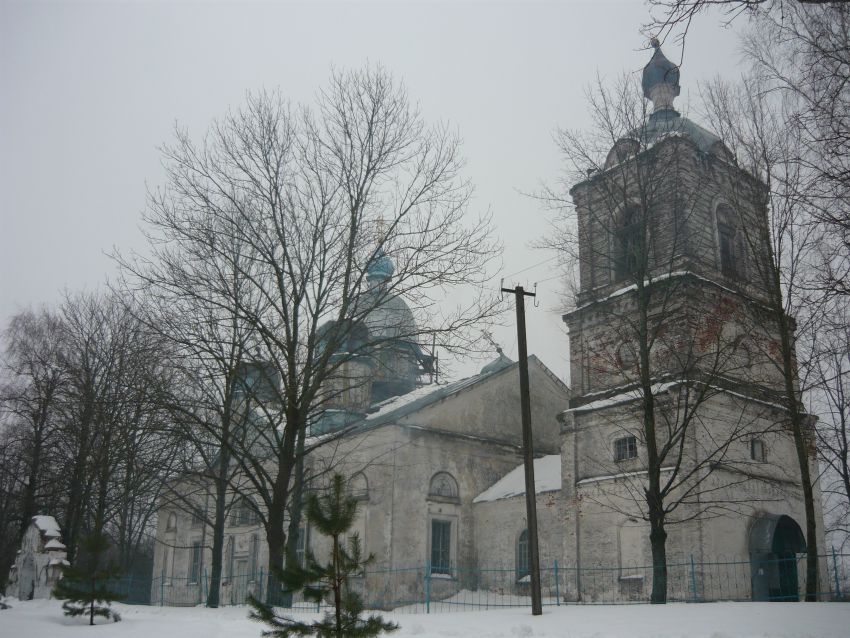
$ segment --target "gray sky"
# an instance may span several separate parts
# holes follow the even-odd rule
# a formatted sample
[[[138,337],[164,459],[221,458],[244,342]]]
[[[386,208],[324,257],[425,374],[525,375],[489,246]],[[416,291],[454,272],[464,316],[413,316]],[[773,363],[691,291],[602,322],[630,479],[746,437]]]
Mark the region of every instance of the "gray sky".
[[[116,270],[105,252],[116,246],[123,250],[144,248],[139,226],[147,186],[163,182],[157,145],[170,140],[175,120],[200,136],[213,118],[240,104],[247,90],[278,87],[295,102],[307,102],[327,78],[331,67],[357,67],[378,61],[402,79],[428,120],[449,120],[462,135],[469,177],[477,188],[472,212],[490,209],[505,249],[503,275],[519,271],[551,256],[528,247],[547,230],[547,216],[538,203],[519,194],[557,176],[561,162],[551,137],[555,127],[589,127],[584,92],[598,74],[613,80],[623,71],[638,72],[651,56],[639,28],[649,17],[643,0],[545,3],[277,2],[168,3],[164,2],[0,2],[0,322],[26,306],[57,303],[63,290],[95,289]],[[698,83],[718,74],[731,79],[739,72],[736,34],[709,14],[692,26],[682,67],[682,105],[698,94]],[[567,344],[556,311],[558,280],[549,280],[538,287],[540,307],[528,309],[529,348],[562,378],[567,376]],[[530,285],[553,275],[551,261],[507,280],[505,285]],[[510,357],[517,356],[513,318],[496,336]],[[680,61],[680,48],[670,41],[663,49],[671,60]],[[459,374],[474,373],[480,362],[458,366]]]

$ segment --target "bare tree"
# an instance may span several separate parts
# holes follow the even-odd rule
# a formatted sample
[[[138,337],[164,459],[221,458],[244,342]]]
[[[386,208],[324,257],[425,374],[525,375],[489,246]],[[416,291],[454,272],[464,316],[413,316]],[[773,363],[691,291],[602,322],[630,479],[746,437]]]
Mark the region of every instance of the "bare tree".
[[[25,460],[27,468],[22,482],[19,541],[50,488],[51,473],[44,471],[54,459],[50,458],[56,441],[57,415],[67,371],[63,361],[61,323],[58,317],[45,310],[39,312],[27,311],[13,317],[5,334],[4,381],[0,401],[10,429],[5,432],[7,437],[14,437],[18,442],[18,452]]]
[[[813,409],[820,417],[817,430],[819,457],[825,469],[821,480],[822,490],[826,496],[825,513],[826,532],[839,539],[842,551],[850,537],[850,339],[848,310],[844,299],[832,300],[827,325],[821,324],[815,343],[811,389],[809,394]]]
[[[498,250],[489,235],[489,219],[470,220],[466,212],[471,188],[462,177],[458,139],[444,125],[428,126],[397,83],[381,68],[333,74],[328,87],[318,94],[316,108],[292,108],[276,94],[251,95],[243,109],[214,124],[201,146],[194,143],[186,132],[178,131],[175,143],[163,149],[168,175],[167,187],[153,194],[146,218],[154,249],[151,257],[123,261],[127,271],[142,284],[197,298],[199,304],[232,315],[249,328],[253,359],[264,363],[277,379],[278,400],[253,404],[252,454],[233,454],[244,485],[261,504],[271,566],[282,566],[285,546],[285,512],[291,497],[299,437],[328,398],[329,380],[342,373],[348,363],[392,341],[407,340],[413,349],[426,339],[454,352],[474,345],[478,329],[498,312],[498,303],[482,291],[488,265]],[[403,298],[414,308],[419,322],[399,318],[391,334],[365,331],[366,339],[352,339],[375,310],[388,307],[394,298]],[[369,266],[392,258],[393,278],[378,285],[367,278]],[[448,309],[443,302],[447,290],[464,289]],[[181,281],[196,284],[191,291]]]
[[[781,384],[774,390],[788,413],[787,424],[794,439],[806,511],[807,579],[806,600],[815,600],[818,589],[818,538],[815,490],[816,471],[814,420],[804,409],[801,398],[815,354],[796,335],[818,335],[824,299],[814,282],[824,238],[822,227],[815,223],[821,200],[816,176],[808,167],[810,157],[804,129],[798,126],[796,95],[772,95],[763,76],[750,76],[735,91],[717,81],[705,89],[706,107],[710,119],[749,172],[758,176],[765,187],[756,192],[748,180],[739,180],[730,191],[733,207],[741,206],[734,198],[762,198],[767,222],[756,226],[739,224],[738,233],[743,241],[741,249],[758,256],[752,262],[752,268],[764,285],[760,307],[749,314],[752,328],[774,336],[761,344],[760,353],[771,365]]]

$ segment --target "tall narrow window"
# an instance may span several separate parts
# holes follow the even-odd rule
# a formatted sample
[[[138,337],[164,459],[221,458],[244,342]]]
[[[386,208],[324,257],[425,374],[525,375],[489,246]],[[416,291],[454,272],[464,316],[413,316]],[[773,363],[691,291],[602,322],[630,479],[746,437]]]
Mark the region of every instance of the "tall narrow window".
[[[434,519],[431,523],[431,572],[438,574],[451,574],[451,522],[447,521]]]
[[[251,537],[251,552],[250,575],[250,580],[255,582],[258,565],[259,543],[259,538],[257,534],[253,534]]]
[[[732,208],[724,204],[720,204],[716,209],[717,226],[718,248],[720,264],[720,269],[723,275],[727,277],[739,278],[744,276],[746,248],[743,233],[738,230],[736,222],[736,216]]]
[[[619,281],[633,277],[641,272],[644,266],[643,241],[640,209],[636,206],[627,206],[622,212],[615,226],[613,236],[613,261],[615,280]]]
[[[227,575],[227,580],[233,580],[234,576],[234,564],[235,542],[234,536],[232,534],[228,539],[226,555]]]
[[[306,562],[306,542],[307,532],[304,526],[298,528],[295,553],[297,564],[302,567],[304,567]]]
[[[516,568],[516,572],[517,580],[521,580],[528,575],[530,571],[529,548],[529,544],[528,529],[522,531],[518,539],[517,545]]]
[[[200,580],[202,557],[202,545],[200,541],[193,541],[191,549],[191,557],[188,578],[190,584],[197,584]]]
[[[766,459],[765,445],[763,441],[759,439],[755,439],[750,441],[750,455],[752,460],[759,462],[764,462]]]

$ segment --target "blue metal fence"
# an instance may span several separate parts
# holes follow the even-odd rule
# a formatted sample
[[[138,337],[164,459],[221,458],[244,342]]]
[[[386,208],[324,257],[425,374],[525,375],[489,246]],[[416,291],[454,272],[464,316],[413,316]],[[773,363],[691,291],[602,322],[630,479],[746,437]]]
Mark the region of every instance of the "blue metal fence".
[[[517,573],[516,566],[456,567],[436,573],[425,564],[389,569],[374,566],[348,583],[361,595],[367,608],[410,613],[425,613],[530,606],[529,575]],[[695,602],[767,600],[781,601],[800,600],[805,590],[805,555],[758,561],[739,559],[699,561],[692,556],[668,561],[668,600],[672,602]],[[541,586],[544,606],[573,604],[632,604],[650,602],[653,572],[651,565],[589,566],[559,565],[557,561],[550,565],[541,565]],[[203,605],[206,601],[209,585],[208,573],[204,572],[193,582],[188,578],[120,579],[114,587],[126,596],[126,603],[177,606]],[[223,579],[220,591],[220,605],[245,605],[249,595],[307,611],[321,610],[326,605],[305,602],[298,594],[289,597],[260,570],[258,574]],[[833,552],[819,557],[821,574],[817,599],[827,601],[850,600],[850,555]],[[268,586],[276,595],[268,597]]]

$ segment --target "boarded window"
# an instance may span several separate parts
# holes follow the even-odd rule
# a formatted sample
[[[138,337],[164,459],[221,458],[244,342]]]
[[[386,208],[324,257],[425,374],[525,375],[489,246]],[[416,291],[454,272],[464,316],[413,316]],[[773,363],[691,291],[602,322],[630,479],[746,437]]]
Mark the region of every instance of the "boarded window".
[[[358,472],[349,479],[348,486],[349,495],[353,498],[359,501],[368,501],[369,497],[369,490],[367,478],[362,472]]]

